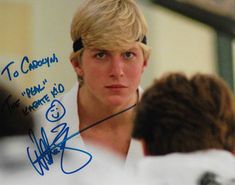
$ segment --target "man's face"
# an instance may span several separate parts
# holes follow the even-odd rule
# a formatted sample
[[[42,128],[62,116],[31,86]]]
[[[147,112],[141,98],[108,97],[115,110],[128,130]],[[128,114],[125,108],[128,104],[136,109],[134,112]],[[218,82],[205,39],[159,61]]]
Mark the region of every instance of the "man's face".
[[[143,52],[140,46],[136,42],[129,49],[121,51],[114,51],[95,49],[91,49],[85,48],[81,60],[82,60],[79,66],[79,70],[75,70],[77,74],[83,77],[84,82],[83,87],[89,94],[91,98],[94,98],[104,104],[111,105],[119,105],[127,103],[136,92],[143,72],[146,65],[147,61],[144,61]]]

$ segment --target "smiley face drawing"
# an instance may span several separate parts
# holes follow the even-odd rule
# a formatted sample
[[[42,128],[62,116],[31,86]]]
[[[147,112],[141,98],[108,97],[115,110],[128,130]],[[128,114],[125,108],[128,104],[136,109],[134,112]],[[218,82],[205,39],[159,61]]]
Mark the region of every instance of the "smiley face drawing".
[[[50,122],[56,122],[63,118],[66,112],[66,111],[63,105],[60,101],[55,99],[55,100],[52,101],[50,105],[50,106],[46,112],[46,119]]]

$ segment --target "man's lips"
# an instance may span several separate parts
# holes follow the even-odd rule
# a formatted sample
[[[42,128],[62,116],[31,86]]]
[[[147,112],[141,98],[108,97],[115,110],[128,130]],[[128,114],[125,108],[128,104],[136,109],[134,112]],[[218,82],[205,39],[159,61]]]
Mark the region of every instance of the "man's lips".
[[[109,85],[105,86],[105,88],[112,89],[118,89],[123,88],[127,88],[127,86],[120,84],[111,84],[113,85]]]

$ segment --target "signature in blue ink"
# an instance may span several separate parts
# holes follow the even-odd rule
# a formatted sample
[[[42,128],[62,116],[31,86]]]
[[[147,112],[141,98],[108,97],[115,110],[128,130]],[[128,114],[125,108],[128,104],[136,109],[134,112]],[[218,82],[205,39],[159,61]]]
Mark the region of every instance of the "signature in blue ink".
[[[61,123],[52,129],[50,133],[58,133],[52,142],[50,144],[46,133],[44,129],[45,128],[41,128],[41,137],[38,141],[32,130],[29,134],[31,140],[37,148],[31,152],[31,151],[30,147],[27,147],[27,155],[32,165],[37,172],[42,176],[44,175],[44,170],[50,171],[49,170],[49,165],[51,165],[54,163],[53,156],[57,155],[61,152],[61,157],[60,162],[61,170],[66,174],[71,174],[77,172],[85,167],[90,163],[92,159],[92,155],[86,151],[76,148],[67,147],[66,144],[67,141],[77,135],[79,135],[79,132],[76,133],[70,136],[68,136],[69,130],[69,128],[66,123]],[[66,151],[72,151],[81,153],[87,157],[87,161],[86,161],[80,166],[74,169],[69,170],[65,170],[64,163],[64,152]],[[60,129],[59,134],[58,129]]]
[[[46,112],[46,119],[51,122],[56,122],[63,118],[64,114],[65,116],[66,111],[62,103],[59,101],[55,99],[55,100],[52,101],[50,106],[48,110]]]

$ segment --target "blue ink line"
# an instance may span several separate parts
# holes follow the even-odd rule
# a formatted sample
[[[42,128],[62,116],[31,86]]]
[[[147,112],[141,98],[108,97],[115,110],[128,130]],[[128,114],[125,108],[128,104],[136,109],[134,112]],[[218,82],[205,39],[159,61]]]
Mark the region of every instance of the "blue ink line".
[[[111,115],[92,124],[91,124],[83,129],[82,129],[77,132],[76,132],[69,137],[68,136],[68,140],[76,136],[89,129],[103,122],[116,116],[123,113],[124,112],[125,112],[133,108],[137,105],[137,103],[117,113]],[[54,101],[58,101],[61,105],[64,109],[64,107],[58,100],[54,100],[51,105],[52,107]],[[62,117],[60,119],[64,116],[65,112]],[[50,109],[49,107],[48,111]]]
[[[50,105],[50,106],[46,112],[46,119],[50,122],[56,122],[62,119],[66,113],[66,109],[65,108],[61,102],[58,100],[56,99],[52,101]]]
[[[136,102],[135,104],[121,111],[111,115],[92,124],[91,124],[83,129],[82,129],[77,133],[80,134],[85,131],[101,123],[114,117],[127,111],[133,108],[138,104]]]
[[[30,137],[33,143],[35,143],[38,150],[39,154],[34,149],[34,153],[36,157],[36,161],[33,161],[29,153],[29,147],[27,147],[27,154],[29,159],[31,163],[35,169],[40,175],[44,175],[44,173],[43,169],[50,171],[48,166],[54,163],[52,155],[56,155],[61,152],[61,168],[64,173],[69,174],[74,173],[80,170],[90,163],[92,159],[92,155],[89,153],[83,150],[74,148],[67,147],[65,146],[67,141],[87,130],[101,123],[130,109],[134,108],[137,104],[135,104],[117,113],[107,117],[90,125],[87,127],[69,136],[68,137],[69,127],[67,127],[67,123],[62,123],[58,125],[51,130],[51,133],[57,133],[59,127],[63,127],[61,131],[57,134],[51,145],[49,144],[46,133],[43,127],[41,128],[41,132],[42,138],[40,138],[38,142],[32,130],[29,134]],[[83,165],[76,169],[71,171],[65,171],[63,165],[63,160],[64,152],[65,148],[67,150],[73,150],[85,154],[90,157],[89,158]],[[56,100],[51,103],[51,105],[46,114],[48,117],[48,114],[50,109],[54,108],[55,104],[53,103],[58,102],[61,107],[63,108],[65,107],[57,100]],[[64,137],[62,141],[58,143],[57,142],[64,134]],[[62,116],[58,118],[61,119],[65,114],[66,110],[64,108],[64,114],[63,112]],[[37,168],[35,164],[38,164],[40,169]],[[54,122],[50,120],[49,120],[47,116],[47,121]],[[57,117],[52,117],[57,119]]]
[[[43,82],[44,86],[47,82],[47,79],[46,78]]]
[[[49,69],[54,63],[58,63],[59,61],[55,53],[53,53],[53,55],[49,57],[46,57],[41,59],[29,61],[29,57],[28,56],[24,56],[21,62],[19,71],[15,70],[12,70],[11,67],[15,62],[16,61],[12,61],[7,64],[3,69],[1,72],[1,76],[2,75],[6,73],[6,75],[9,81],[10,81],[14,78],[18,78],[21,74],[26,74],[30,72],[40,68],[44,66],[48,67]]]
[[[29,114],[28,113],[38,109],[40,107],[49,102],[50,102],[50,98],[49,98],[48,94],[44,95],[43,97],[36,100],[30,105],[26,106],[24,109],[25,114]]]
[[[27,88],[22,92],[22,96],[28,95],[26,96],[29,98],[33,98],[31,97],[35,96],[40,93],[45,89],[45,85],[43,81],[43,85],[40,84],[32,86]]]
[[[43,67],[41,66],[47,65],[48,69],[49,68],[52,66],[50,65],[56,62],[57,64],[59,61],[56,55],[53,53],[52,57],[47,57],[43,58],[40,60],[32,60],[31,64],[29,61],[29,59],[26,55],[22,60],[21,65],[21,71],[23,74],[27,74],[29,71],[33,71],[38,68]],[[28,63],[28,66],[26,66],[26,63]]]
[[[56,83],[54,83],[54,86],[51,92],[51,94],[53,97],[54,98],[59,94],[63,93],[65,89],[63,85],[61,84],[56,85]]]
[[[54,161],[52,155],[56,155],[61,152],[61,163],[60,161],[62,171],[66,174],[71,174],[77,172],[82,169],[90,163],[92,159],[92,155],[84,150],[68,147],[65,146],[67,141],[73,137],[68,137],[69,128],[66,123],[63,123],[58,125],[51,130],[51,133],[56,133],[59,127],[63,127],[62,129],[56,136],[51,145],[49,142],[45,131],[44,128],[41,128],[41,132],[42,138],[41,138],[37,141],[36,137],[32,131],[30,131],[29,136],[32,141],[36,146],[38,150],[38,152],[34,150],[34,155],[35,153],[36,158],[33,162],[29,151],[31,147],[27,147],[27,155],[31,163],[34,168],[39,174],[43,176],[44,174],[43,168],[44,169],[48,171],[49,171],[49,169],[48,165],[52,165]],[[65,172],[63,163],[64,151],[67,150],[71,150],[79,152],[84,154],[88,156],[89,158],[83,165],[74,170],[70,171],[66,171]],[[63,136],[64,136],[62,141],[58,143],[56,142]],[[37,163],[39,166],[39,170],[36,166]]]
[[[7,75],[9,80],[11,81],[12,80],[9,68],[13,63],[14,65],[14,61],[13,61],[9,63],[4,67],[4,68],[1,73],[2,76],[6,70],[7,71]]]

